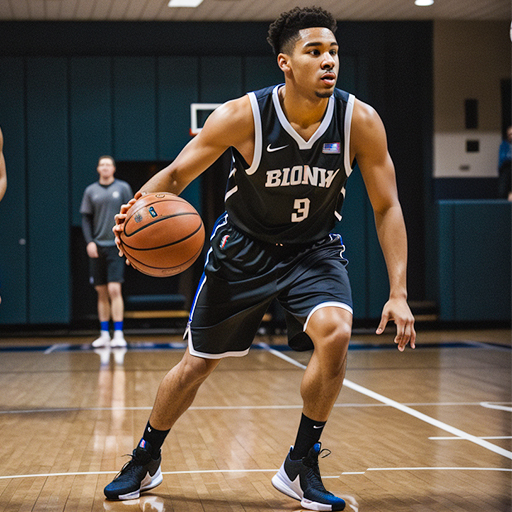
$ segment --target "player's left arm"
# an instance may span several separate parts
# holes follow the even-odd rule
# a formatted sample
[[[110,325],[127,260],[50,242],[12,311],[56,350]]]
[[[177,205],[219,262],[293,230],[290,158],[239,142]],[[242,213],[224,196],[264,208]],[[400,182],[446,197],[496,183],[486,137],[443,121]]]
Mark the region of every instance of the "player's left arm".
[[[413,315],[407,303],[407,285],[406,281],[407,265],[407,238],[405,224],[401,207],[398,197],[394,165],[388,151],[386,134],[383,123],[375,110],[363,102],[356,100],[353,113],[351,132],[351,156],[357,159],[374,212],[377,234],[385,259],[390,285],[390,296],[383,309],[380,323],[376,333],[381,335],[390,319],[395,322],[397,330],[395,341],[402,352],[408,343],[414,349],[416,336]]]

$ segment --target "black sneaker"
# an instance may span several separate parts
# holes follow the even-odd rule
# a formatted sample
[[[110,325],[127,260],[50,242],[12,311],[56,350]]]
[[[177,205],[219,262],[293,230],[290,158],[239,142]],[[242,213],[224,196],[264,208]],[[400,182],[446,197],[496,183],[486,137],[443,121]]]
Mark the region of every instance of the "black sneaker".
[[[108,500],[127,500],[139,498],[140,492],[151,489],[159,485],[163,479],[160,468],[161,460],[161,456],[156,460],[152,458],[149,449],[149,444],[142,440],[133,452],[131,460],[125,464],[113,481],[105,487],[104,493]]]
[[[341,511],[345,509],[345,501],[326,490],[322,482],[319,470],[318,457],[322,452],[327,451],[326,456],[331,452],[327,450],[321,450],[321,443],[316,443],[310,450],[307,456],[300,460],[295,461],[290,458],[291,450],[280,469],[272,479],[272,483],[275,488],[281,492],[301,502],[302,507],[310,510],[321,511]]]

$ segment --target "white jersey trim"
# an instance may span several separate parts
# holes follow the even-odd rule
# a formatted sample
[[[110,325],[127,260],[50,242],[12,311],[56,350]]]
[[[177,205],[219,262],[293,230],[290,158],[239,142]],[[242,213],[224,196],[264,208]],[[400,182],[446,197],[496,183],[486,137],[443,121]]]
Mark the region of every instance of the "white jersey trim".
[[[319,304],[312,309],[308,315],[304,324],[303,331],[305,332],[307,328],[308,324],[309,321],[312,315],[318,310],[325,307],[336,307],[344,309],[353,314],[353,309],[349,305],[339,302],[327,302]]]
[[[280,103],[278,92],[282,85],[277,85],[273,91],[273,103],[280,123],[283,128],[297,143],[300,150],[307,150],[311,149],[316,141],[325,133],[331,122],[334,110],[334,95],[330,96],[326,113],[321,123],[315,132],[307,142],[293,128],[286,117]]]
[[[248,93],[251,104],[254,122],[255,135],[254,142],[254,152],[252,162],[249,168],[244,171],[249,175],[254,174],[258,168],[261,160],[262,148],[262,132],[261,117],[258,102],[256,96],[253,91]]]
[[[238,187],[236,186],[233,187],[233,188],[228,191],[225,195],[225,197],[224,201],[228,201],[226,200],[232,195],[238,191]]]
[[[344,163],[347,179],[352,172],[350,157],[350,144],[351,124],[354,106],[355,100],[355,95],[350,94],[346,105],[346,109],[344,123]]]

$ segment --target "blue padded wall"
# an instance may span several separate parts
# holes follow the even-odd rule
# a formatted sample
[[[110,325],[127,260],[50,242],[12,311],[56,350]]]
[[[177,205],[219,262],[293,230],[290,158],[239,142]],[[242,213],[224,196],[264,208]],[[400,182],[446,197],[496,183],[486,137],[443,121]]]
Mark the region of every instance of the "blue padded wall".
[[[58,57],[51,58],[35,57],[28,59],[26,78],[27,104],[27,165],[28,171],[27,188],[28,240],[28,272],[29,286],[28,302],[30,323],[65,323],[69,321],[70,305],[70,262],[69,254],[70,198],[67,66],[66,59]]]
[[[462,200],[460,201],[439,201],[438,206],[438,224],[439,264],[438,299],[441,319],[445,321],[511,321],[511,234],[512,204],[504,200]]]
[[[25,83],[24,62],[22,58],[16,57],[0,58],[0,124],[4,137],[4,154],[7,168],[8,186],[6,194],[0,204],[1,233],[0,250],[0,294],[2,301],[0,308],[0,324],[22,324],[28,321],[27,309],[28,297],[27,263],[28,259],[27,228],[26,153],[25,149],[26,139],[25,107],[24,98]]]

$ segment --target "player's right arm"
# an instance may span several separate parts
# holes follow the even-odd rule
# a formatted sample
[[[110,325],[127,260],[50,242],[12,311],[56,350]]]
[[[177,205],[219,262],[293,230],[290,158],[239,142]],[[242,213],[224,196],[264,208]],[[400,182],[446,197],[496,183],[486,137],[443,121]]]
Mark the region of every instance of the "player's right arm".
[[[118,235],[122,230],[122,226],[126,218],[126,213],[134,202],[144,193],[163,192],[169,192],[178,195],[196,178],[212,165],[229,147],[235,147],[246,156],[252,157],[254,134],[254,125],[250,101],[247,95],[240,98],[227,102],[216,109],[208,118],[199,134],[194,137],[182,150],[174,161],[146,182],[130,201],[122,207],[120,213],[116,215],[116,224],[113,229],[118,244]]]
[[[168,166],[154,176],[140,189],[140,193],[161,192],[169,192],[179,195],[186,187],[190,183],[209,167],[231,146],[239,148],[250,136],[253,141],[254,128],[251,108],[248,95],[226,103],[217,108],[208,118],[203,128],[183,149],[175,160]]]

